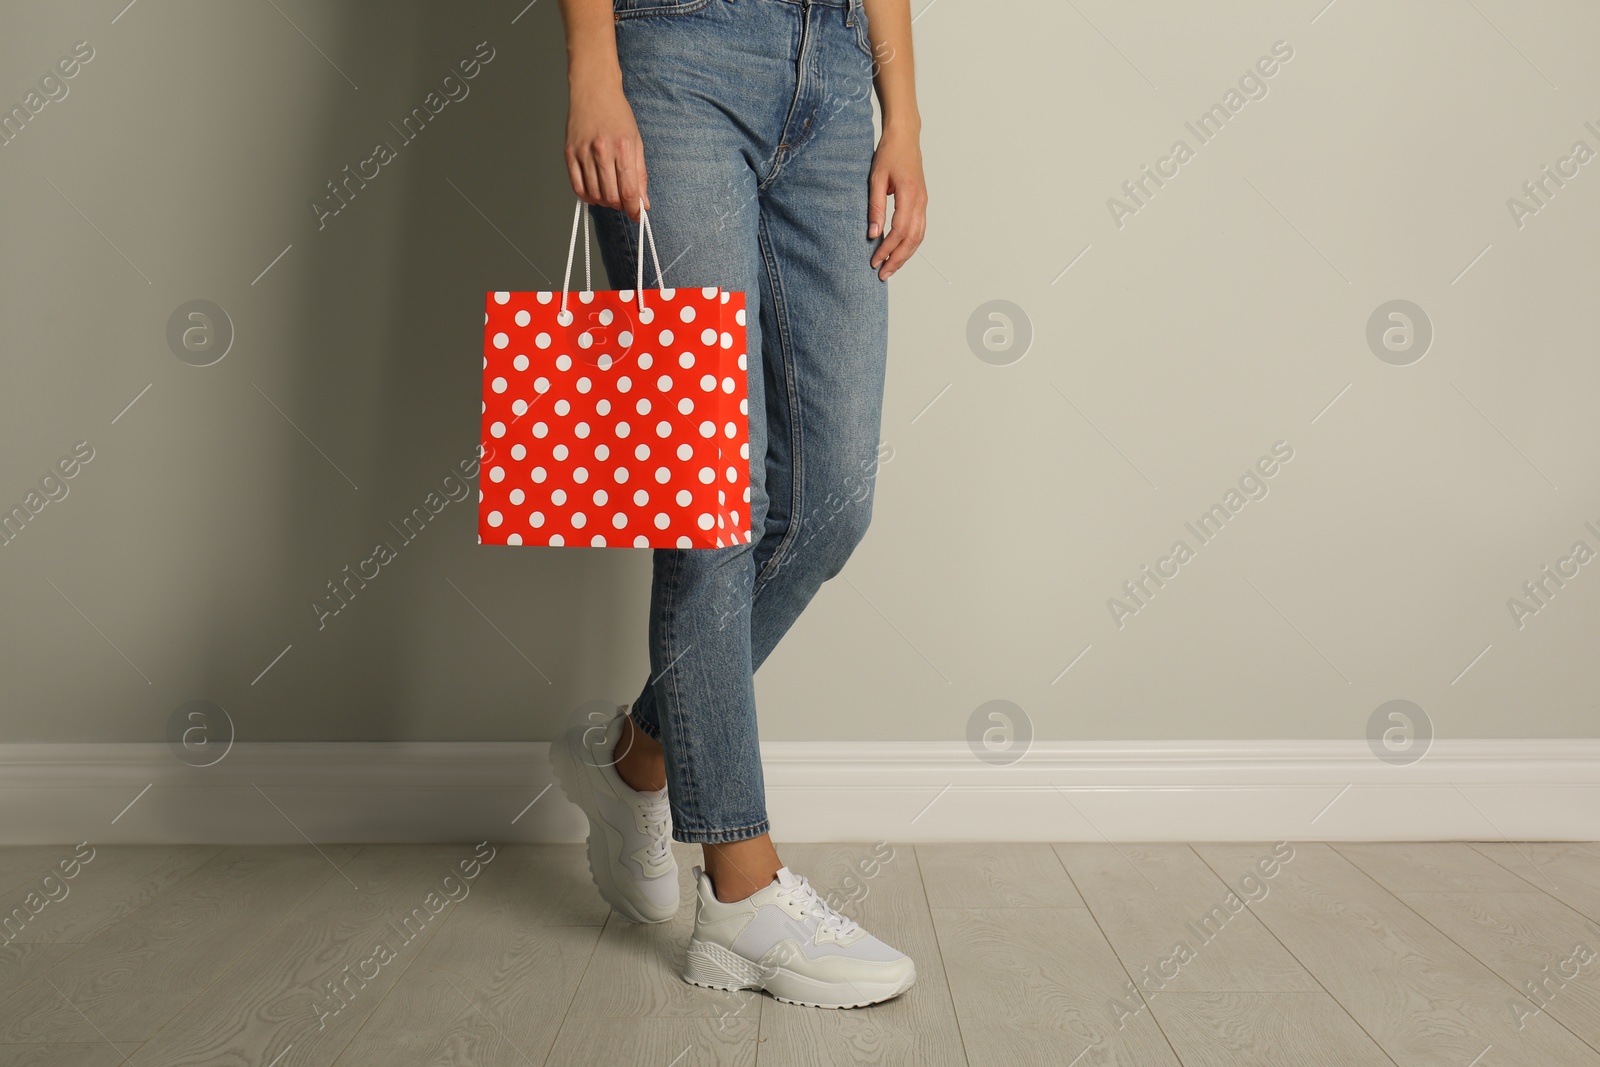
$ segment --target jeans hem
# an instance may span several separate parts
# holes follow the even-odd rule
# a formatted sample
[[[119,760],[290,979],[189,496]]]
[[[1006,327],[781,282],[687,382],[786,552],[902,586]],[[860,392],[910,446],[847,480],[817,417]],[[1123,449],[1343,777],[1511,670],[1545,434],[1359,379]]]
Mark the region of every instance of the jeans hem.
[[[673,840],[685,843],[714,844],[731,843],[761,836],[770,832],[769,820],[763,818],[759,822],[743,828],[727,830],[707,831],[685,830],[675,825],[672,831]]]
[[[627,713],[635,726],[644,734],[659,743],[661,739],[659,730],[655,729],[640,716],[636,705],[630,707]]]

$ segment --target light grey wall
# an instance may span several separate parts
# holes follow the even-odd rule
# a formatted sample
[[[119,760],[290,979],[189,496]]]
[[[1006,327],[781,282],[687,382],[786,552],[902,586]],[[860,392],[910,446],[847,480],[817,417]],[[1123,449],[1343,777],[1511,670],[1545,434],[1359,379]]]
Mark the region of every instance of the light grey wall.
[[[1443,737],[1592,736],[1600,564],[1586,565],[1519,628],[1507,600],[1600,527],[1592,315],[1600,209],[1600,163],[1587,163],[1519,226],[1507,203],[1580,142],[1600,150],[1599,9],[1571,0],[1528,9],[1509,0],[1157,3],[938,0],[915,10],[933,226],[922,255],[892,282],[892,345],[875,525],[843,576],[825,589],[758,678],[765,739],[959,740],[984,701],[1015,701],[1040,739],[1358,738],[1381,702],[1415,700]],[[473,500],[452,504],[322,631],[308,604],[441,483],[476,446],[483,291],[551,286],[561,268],[572,201],[560,155],[566,90],[555,0],[443,4],[140,0],[10,1],[0,8],[0,104],[15,105],[80,40],[94,55],[1,152],[0,504],[9,509],[82,440],[94,455],[0,554],[2,740],[158,740],[186,700],[215,700],[247,739],[547,739],[581,700],[631,697],[644,677],[648,558],[642,551],[479,548]],[[308,204],[415,106],[485,40],[495,56],[348,207],[320,228]],[[174,309],[203,298],[226,310],[236,335],[224,359],[204,368],[177,359],[166,338]],[[1435,335],[1423,358],[1400,366],[1378,358],[1366,337],[1373,312],[1400,298],[1420,306]],[[969,322],[993,299],[1019,307],[1033,338],[1022,359],[995,366],[968,345]],[[1208,544],[1186,529],[1282,440],[1294,453]],[[1281,40],[1293,53],[1207,144],[1188,128]],[[1196,551],[1142,609],[1117,625],[1107,603],[1182,538]],[[1107,203],[1182,138],[1194,156],[1119,225]]]

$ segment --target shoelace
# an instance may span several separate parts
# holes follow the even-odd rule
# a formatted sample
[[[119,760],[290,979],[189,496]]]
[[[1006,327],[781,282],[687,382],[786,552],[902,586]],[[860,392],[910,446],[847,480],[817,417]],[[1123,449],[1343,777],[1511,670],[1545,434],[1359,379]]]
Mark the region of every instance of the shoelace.
[[[646,857],[649,863],[654,864],[665,862],[670,850],[668,825],[670,818],[670,801],[666,795],[657,800],[644,801],[639,808],[638,829],[651,838],[646,850]]]
[[[837,937],[847,936],[860,929],[859,924],[840,913],[820,897],[804,875],[798,875],[798,884],[787,888],[789,896],[805,907],[805,914],[816,917],[821,920],[821,926]]]

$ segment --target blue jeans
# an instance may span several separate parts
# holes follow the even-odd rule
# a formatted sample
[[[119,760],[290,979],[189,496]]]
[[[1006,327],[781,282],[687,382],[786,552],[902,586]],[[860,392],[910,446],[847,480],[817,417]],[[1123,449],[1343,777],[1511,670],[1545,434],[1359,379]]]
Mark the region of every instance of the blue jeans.
[[[726,843],[768,833],[753,675],[825,581],[838,574],[869,524],[876,471],[887,346],[887,288],[868,261],[877,241],[867,237],[870,166],[875,146],[871,99],[873,64],[860,0],[613,0],[623,87],[640,127],[648,171],[652,229],[669,288],[719,287],[747,293],[751,542],[722,549],[654,549],[649,632],[651,675],[631,709],[633,723],[663,746],[676,841]],[[591,207],[611,286],[633,289],[639,226],[617,209]],[[646,287],[656,284],[647,260]]]

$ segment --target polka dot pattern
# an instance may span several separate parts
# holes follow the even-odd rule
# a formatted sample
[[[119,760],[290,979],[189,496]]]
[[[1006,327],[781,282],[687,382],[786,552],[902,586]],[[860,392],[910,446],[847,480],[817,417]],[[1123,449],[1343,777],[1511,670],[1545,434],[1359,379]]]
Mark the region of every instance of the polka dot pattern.
[[[745,293],[710,288],[646,290],[643,314],[632,291],[569,292],[564,316],[559,291],[487,293],[484,344],[482,423],[486,447],[494,449],[479,485],[479,543],[598,547],[718,548],[753,540],[748,523],[749,469]]]

